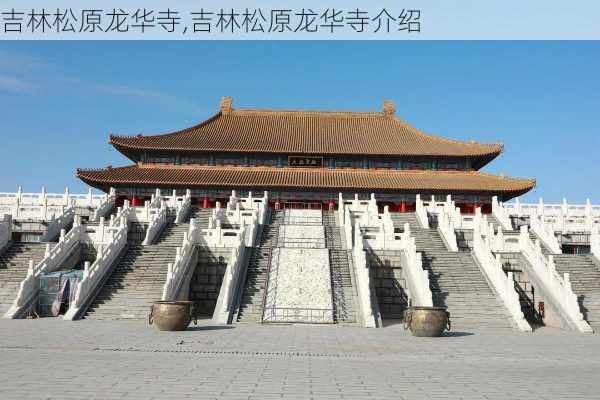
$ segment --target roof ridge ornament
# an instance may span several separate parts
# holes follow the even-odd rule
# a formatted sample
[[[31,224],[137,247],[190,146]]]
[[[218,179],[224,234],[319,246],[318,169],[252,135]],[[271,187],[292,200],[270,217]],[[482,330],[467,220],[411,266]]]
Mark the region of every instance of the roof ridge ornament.
[[[233,98],[229,96],[225,97],[222,97],[220,103],[220,110],[221,114],[226,115],[231,113],[232,111]]]
[[[383,113],[386,115],[395,115],[396,110],[396,106],[395,105],[392,101],[386,100],[384,100],[383,103]]]

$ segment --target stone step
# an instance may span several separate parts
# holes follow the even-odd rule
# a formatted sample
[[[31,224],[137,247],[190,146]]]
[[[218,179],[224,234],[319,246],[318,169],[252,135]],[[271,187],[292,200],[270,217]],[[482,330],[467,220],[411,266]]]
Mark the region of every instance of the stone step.
[[[87,312],[86,318],[96,319],[147,318],[151,303],[160,299],[167,272],[167,264],[174,261],[175,253],[174,247],[158,243],[150,246],[131,246],[110,277],[102,288]]]
[[[34,243],[12,242],[0,258],[0,285],[1,289],[0,310],[0,316],[7,311],[16,297],[22,280],[26,277],[30,259],[33,259],[34,264],[38,264],[43,258],[45,254],[46,243]],[[55,242],[49,245],[54,246]]]
[[[456,253],[447,251],[439,233],[434,229],[424,229],[420,227],[414,213],[391,213],[396,228],[401,228],[404,222],[409,222],[417,247],[417,251],[422,252],[423,262],[423,268],[429,271],[430,282],[435,304],[441,306],[446,306],[451,314],[456,326],[471,326],[475,328],[488,327],[499,327],[512,329],[512,323],[508,314],[503,305],[494,295],[484,277],[469,253]]]
[[[590,256],[582,255],[555,255],[554,258],[556,269],[559,274],[569,273],[569,276],[573,290],[578,297],[580,308],[585,318],[595,331],[600,331],[600,271],[595,263]]]
[[[343,249],[342,244],[341,236],[339,228],[335,227],[324,230],[327,247],[329,250],[329,256],[332,296],[334,312],[334,322],[339,323],[352,323],[356,322],[356,317],[355,310],[357,298],[357,293],[353,283],[351,268],[351,260],[349,256],[348,251]],[[324,225],[327,217],[327,224],[330,226],[335,224],[335,214],[324,211]]]
[[[263,227],[258,247],[252,248],[250,259],[246,274],[246,278],[237,316],[237,322],[258,322],[262,317],[262,307],[263,297],[270,258],[270,248],[277,239],[279,223],[275,221],[275,217],[282,218],[281,213],[272,212],[270,215],[269,223]]]

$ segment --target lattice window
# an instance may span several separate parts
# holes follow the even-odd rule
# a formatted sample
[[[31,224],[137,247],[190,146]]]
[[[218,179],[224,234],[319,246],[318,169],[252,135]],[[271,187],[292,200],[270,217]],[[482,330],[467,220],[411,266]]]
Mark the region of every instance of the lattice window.
[[[335,162],[335,168],[362,168],[363,166],[363,160],[361,159],[336,159]]]
[[[204,165],[209,165],[210,161],[210,158],[207,154],[206,156],[200,155],[195,155],[193,156],[181,156],[180,158],[181,164],[187,165],[191,164]]]
[[[370,168],[380,168],[395,169],[398,163],[394,160],[370,160],[369,165]]]
[[[269,156],[255,155],[249,157],[249,164],[252,166],[268,166],[273,167],[278,166],[278,159],[275,157]]]
[[[410,161],[405,161],[403,164],[403,169],[423,170],[430,169],[431,169],[431,164],[430,162]]]

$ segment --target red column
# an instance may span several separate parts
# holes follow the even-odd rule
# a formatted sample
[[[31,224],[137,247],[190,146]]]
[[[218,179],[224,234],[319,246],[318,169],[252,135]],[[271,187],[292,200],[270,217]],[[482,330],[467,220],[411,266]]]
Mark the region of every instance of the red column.
[[[407,210],[407,206],[405,201],[402,201],[400,204],[400,212],[405,213]]]
[[[335,204],[336,204],[334,200],[330,200],[328,204],[328,207],[329,211],[334,211],[335,209]]]
[[[281,208],[281,204],[279,199],[278,198],[275,202],[275,209],[278,210]]]
[[[136,196],[134,194],[131,199],[131,206],[134,207],[138,205],[138,200]]]
[[[210,208],[209,200],[208,197],[204,197],[203,201],[202,208],[206,209]]]

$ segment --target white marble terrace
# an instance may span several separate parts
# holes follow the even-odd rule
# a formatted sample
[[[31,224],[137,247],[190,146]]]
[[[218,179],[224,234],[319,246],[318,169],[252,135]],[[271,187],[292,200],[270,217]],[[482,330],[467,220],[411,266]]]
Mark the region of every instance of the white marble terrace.
[[[590,234],[591,253],[600,259],[600,207],[590,204],[570,205],[565,201],[561,204],[522,204],[517,201],[505,205],[493,198],[492,215],[499,226],[494,227],[478,208],[473,215],[461,214],[449,195],[445,201],[423,200],[417,195],[416,216],[421,228],[429,228],[429,215],[436,214],[438,222],[438,231],[449,251],[457,251],[456,230],[465,229],[474,231],[473,254],[483,273],[507,308],[522,331],[531,330],[523,318],[510,274],[505,275],[495,253],[505,251],[522,253],[531,268],[530,275],[559,308],[572,327],[581,332],[590,332],[589,328],[581,316],[568,274],[560,275],[556,271],[552,257],[543,255],[540,249],[541,242],[554,253],[561,252],[553,232],[586,232]],[[14,193],[0,193],[0,214],[7,214],[0,222],[0,250],[10,241],[12,220],[58,221],[70,217],[76,222],[69,232],[62,231],[58,244],[47,250],[45,258],[37,265],[33,264],[7,317],[14,317],[26,306],[34,294],[37,276],[56,270],[78,243],[92,243],[98,250],[98,258],[93,264],[87,264],[75,303],[65,319],[76,319],[95,291],[126,242],[128,221],[149,224],[145,244],[151,244],[167,223],[167,212],[175,213],[177,221],[182,222],[191,209],[191,195],[162,194],[159,190],[143,206],[131,207],[127,201],[107,221],[101,216],[114,206],[115,192],[104,195],[60,193],[25,193],[20,189]],[[283,210],[283,224],[279,227],[279,247],[274,249],[265,302],[265,322],[318,322],[329,323],[333,321],[329,259],[321,210]],[[235,292],[239,289],[246,249],[256,245],[258,226],[264,224],[268,207],[268,194],[239,198],[234,190],[224,208],[219,203],[213,211],[207,227],[200,227],[192,220],[173,263],[169,265],[163,292],[163,300],[181,299],[180,291],[191,270],[193,247],[198,246],[231,248],[232,252],[213,319],[218,322],[227,322],[233,311]],[[417,250],[408,224],[397,234],[387,207],[379,214],[375,195],[368,200],[343,199],[341,193],[336,218],[341,227],[344,247],[352,251],[358,293],[361,322],[363,326],[376,326],[371,295],[371,284],[365,257],[365,250],[392,250],[401,252],[406,289],[412,305],[432,305],[427,272],[422,269],[421,255]],[[531,240],[525,227],[518,234],[503,235],[505,231],[513,231],[511,217],[530,217],[530,227],[539,240]],[[91,219],[100,223],[93,226],[81,225],[73,213],[77,206],[95,210]]]
[[[510,216],[536,218],[540,219],[551,227],[555,232],[570,233],[590,233],[593,226],[600,226],[600,205],[593,205],[589,199],[583,204],[569,204],[565,198],[560,204],[551,204],[545,203],[541,197],[537,204],[531,203],[521,203],[518,198],[514,202],[503,204]]]
[[[67,187],[63,193],[48,193],[43,186],[40,192],[29,193],[25,191],[24,193],[20,186],[16,192],[0,192],[0,214],[10,214],[14,220],[21,220],[48,221],[57,218],[71,208],[98,208],[114,193],[108,194],[93,194],[91,189],[85,194],[72,194]]]

